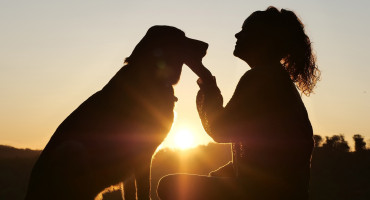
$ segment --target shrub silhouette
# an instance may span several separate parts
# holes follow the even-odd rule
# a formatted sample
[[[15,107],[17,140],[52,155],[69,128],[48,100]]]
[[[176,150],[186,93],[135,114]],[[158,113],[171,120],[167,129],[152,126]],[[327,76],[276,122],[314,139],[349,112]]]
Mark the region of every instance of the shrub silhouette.
[[[355,143],[355,151],[357,152],[361,152],[365,150],[366,150],[366,141],[365,143],[364,139],[362,135],[357,134],[353,136],[353,139]]]
[[[330,137],[326,136],[326,140],[324,144],[323,143],[323,148],[327,150],[337,151],[344,152],[348,152],[350,148],[347,141],[345,140],[343,135],[334,135]]]
[[[315,135],[313,136],[314,140],[314,147],[320,147],[322,142],[323,141],[321,136],[319,135]]]

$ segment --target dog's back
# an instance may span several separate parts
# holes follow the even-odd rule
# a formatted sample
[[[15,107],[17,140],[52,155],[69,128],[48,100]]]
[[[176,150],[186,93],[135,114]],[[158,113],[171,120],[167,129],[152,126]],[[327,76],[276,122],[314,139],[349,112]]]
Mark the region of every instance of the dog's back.
[[[163,140],[170,129],[173,120],[174,94],[172,86],[164,86],[152,81],[144,81],[139,79],[133,69],[129,66],[124,66],[103,89],[90,97],[69,116],[63,122],[57,129],[37,161],[32,172],[26,199],[91,199],[100,191],[110,185],[123,181],[134,169],[138,170],[143,163],[149,163],[152,155],[157,147]]]

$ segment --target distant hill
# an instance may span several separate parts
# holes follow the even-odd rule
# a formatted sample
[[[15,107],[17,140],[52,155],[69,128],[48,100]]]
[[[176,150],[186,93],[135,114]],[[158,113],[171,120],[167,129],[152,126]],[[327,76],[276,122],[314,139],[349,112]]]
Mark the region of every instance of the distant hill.
[[[312,157],[311,172],[310,193],[311,199],[316,200],[370,200],[370,150],[366,150],[362,152],[347,152],[333,151],[322,148],[315,148]]]
[[[370,151],[358,152],[345,152],[329,151],[322,148],[315,148],[312,159],[311,177],[310,192],[312,200],[365,200],[370,199]],[[156,200],[155,189],[160,178],[168,174],[175,173],[187,173],[207,175],[211,171],[225,164],[231,160],[231,156],[230,145],[224,144],[209,144],[211,145],[185,150],[177,150],[165,149],[158,152],[154,157],[152,164],[152,199]],[[40,152],[28,149],[17,149],[12,147],[0,145],[0,200],[20,200],[24,198],[31,169]],[[112,195],[106,195],[104,200],[114,199],[118,199],[119,195],[116,194]]]
[[[31,170],[36,160],[42,151],[38,150],[22,149],[17,149],[13,147],[8,146],[0,145],[0,200],[19,200],[24,199]]]

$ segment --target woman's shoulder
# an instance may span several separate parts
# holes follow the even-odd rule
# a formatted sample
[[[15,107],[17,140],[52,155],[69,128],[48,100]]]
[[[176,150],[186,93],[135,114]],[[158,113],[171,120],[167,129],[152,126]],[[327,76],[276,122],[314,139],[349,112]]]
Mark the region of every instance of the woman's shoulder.
[[[283,67],[257,67],[249,70],[241,77],[241,81],[243,82],[256,84],[260,83],[264,83],[262,84],[265,85],[269,83],[276,83],[276,81],[290,81],[290,77],[286,71]]]
[[[290,94],[296,94],[296,88],[289,75],[287,71],[283,67],[279,68],[277,67],[275,68],[254,68],[246,72],[242,77],[238,85],[242,90],[255,94],[259,94],[266,97],[273,98],[284,98]]]

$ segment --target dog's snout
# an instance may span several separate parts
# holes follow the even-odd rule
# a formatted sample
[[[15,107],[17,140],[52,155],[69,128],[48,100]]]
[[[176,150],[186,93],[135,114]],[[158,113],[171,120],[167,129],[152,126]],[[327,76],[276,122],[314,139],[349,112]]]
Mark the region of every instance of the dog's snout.
[[[200,42],[200,46],[201,46],[203,47],[201,48],[208,49],[209,44],[205,42],[201,41],[198,42]]]
[[[208,43],[198,40],[190,38],[186,38],[188,39],[188,43],[189,47],[193,48],[197,48],[206,49],[208,48]]]
[[[189,58],[190,57],[204,57],[206,54],[208,47],[208,43],[198,40],[193,39],[191,38],[187,38],[186,46],[185,47],[185,51]]]
[[[197,48],[201,48],[200,49],[205,51],[206,50],[207,50],[209,45],[208,44],[208,43],[198,40],[194,40],[195,44],[194,46]]]

